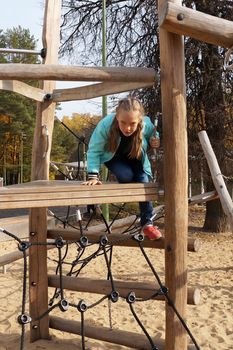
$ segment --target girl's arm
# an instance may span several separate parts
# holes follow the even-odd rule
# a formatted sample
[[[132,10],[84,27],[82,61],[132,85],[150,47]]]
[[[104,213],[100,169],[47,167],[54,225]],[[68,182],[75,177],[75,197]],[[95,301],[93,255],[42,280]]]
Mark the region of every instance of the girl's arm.
[[[147,141],[151,148],[158,148],[160,145],[160,141],[159,134],[156,130],[156,136],[155,133],[155,127],[151,121],[149,117],[145,116],[147,117],[144,117],[145,125],[145,136],[147,140]]]
[[[100,184],[101,184],[101,182],[98,177],[101,164],[102,164],[101,161],[102,157],[105,152],[106,145],[108,141],[108,133],[106,129],[105,123],[105,119],[102,119],[98,124],[95,129],[90,139],[88,147],[87,156],[87,163],[88,181],[83,184],[91,185]]]

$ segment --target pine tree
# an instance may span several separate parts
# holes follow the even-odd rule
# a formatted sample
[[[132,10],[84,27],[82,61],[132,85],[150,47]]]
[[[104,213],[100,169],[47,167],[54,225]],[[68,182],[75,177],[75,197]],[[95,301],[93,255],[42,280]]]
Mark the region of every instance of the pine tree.
[[[22,180],[26,181],[30,181],[31,161],[31,154],[33,135],[35,120],[35,112],[36,104],[29,99],[21,95],[7,91],[2,91],[0,95],[0,137],[1,141],[0,146],[0,176],[4,177],[5,184],[10,184],[17,183]],[[28,49],[35,49],[36,46],[36,42],[34,38],[30,33],[28,29],[24,29],[19,26],[15,28],[4,31],[6,32],[0,31],[0,47],[5,48]],[[25,54],[0,53],[0,63],[37,63],[38,61],[37,56]],[[37,82],[26,81],[28,84],[36,86]],[[23,171],[23,180],[19,177]]]

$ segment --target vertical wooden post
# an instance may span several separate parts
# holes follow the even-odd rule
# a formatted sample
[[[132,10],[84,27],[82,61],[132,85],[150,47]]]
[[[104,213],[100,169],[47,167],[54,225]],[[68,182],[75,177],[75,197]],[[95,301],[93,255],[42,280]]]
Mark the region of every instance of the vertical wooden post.
[[[163,29],[160,29],[160,54],[162,103],[164,138],[164,169],[165,191],[165,280],[170,295],[182,317],[186,317],[187,283],[187,268],[186,264],[187,256],[187,235],[188,213],[188,173],[187,150],[186,109],[185,78],[184,59],[184,47],[183,38],[179,35],[170,33]],[[187,350],[187,338],[186,333],[181,324],[170,307],[166,305],[166,323],[165,350]],[[168,0],[158,0],[159,17]],[[182,0],[170,0],[172,3],[181,4]]]
[[[48,288],[47,265],[47,246],[34,246],[30,247],[29,256],[30,261],[29,272],[29,279],[30,311],[30,315],[32,318],[34,320],[47,311],[48,307]],[[32,243],[45,242],[47,235],[47,215],[46,208],[35,208],[31,210],[30,235],[30,242]],[[38,339],[49,339],[49,328],[48,315],[47,315],[38,321],[33,321],[31,324],[31,329],[30,338],[32,342]]]
[[[32,180],[45,180],[49,179],[49,166],[55,110],[56,104],[50,98],[52,92],[55,87],[55,81],[41,81],[41,87],[47,94],[47,99],[43,102],[37,102],[36,122],[32,152]],[[29,279],[30,313],[34,319],[39,316],[48,309],[48,291],[47,268],[47,248],[40,246],[30,248],[29,261]],[[58,53],[60,38],[61,0],[46,0],[45,5],[43,33],[43,48],[45,52],[44,64],[58,64]],[[46,242],[47,238],[47,208],[42,208],[38,209],[32,209],[30,215],[29,228],[31,233],[30,238],[30,242]],[[31,342],[41,338],[45,339],[49,337],[48,315],[31,325]]]
[[[56,82],[52,81],[41,81],[41,87],[47,94],[48,99],[43,102],[38,102],[37,106],[36,123],[34,137],[32,157],[32,180],[41,180],[49,178],[49,166],[52,136],[56,103],[52,102],[49,98],[52,92],[55,88]],[[61,5],[61,0],[46,0],[43,33],[43,48],[45,52],[44,64],[58,64],[58,54],[60,38],[60,27]]]

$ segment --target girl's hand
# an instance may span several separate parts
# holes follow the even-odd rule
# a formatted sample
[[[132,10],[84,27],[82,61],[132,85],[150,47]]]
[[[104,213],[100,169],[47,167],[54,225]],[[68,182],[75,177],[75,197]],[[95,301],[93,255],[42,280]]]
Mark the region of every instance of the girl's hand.
[[[82,185],[86,185],[90,186],[95,185],[101,185],[102,183],[100,180],[96,179],[91,179],[87,181],[82,183]]]
[[[151,147],[152,148],[156,148],[160,147],[160,138],[152,136],[149,141],[149,143]]]

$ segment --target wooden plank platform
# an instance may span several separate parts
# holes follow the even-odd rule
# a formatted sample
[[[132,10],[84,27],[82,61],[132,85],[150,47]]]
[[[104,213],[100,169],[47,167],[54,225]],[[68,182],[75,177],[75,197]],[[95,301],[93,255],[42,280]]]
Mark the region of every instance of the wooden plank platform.
[[[158,191],[156,184],[152,183],[143,184],[139,183],[122,184],[116,183],[109,183],[93,186],[86,186],[82,185],[82,182],[75,181],[55,180],[39,180],[18,185],[7,186],[0,188],[0,209],[25,208],[36,208],[53,206],[74,205],[99,204],[108,203],[117,203],[145,201],[156,200]]]

